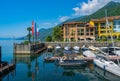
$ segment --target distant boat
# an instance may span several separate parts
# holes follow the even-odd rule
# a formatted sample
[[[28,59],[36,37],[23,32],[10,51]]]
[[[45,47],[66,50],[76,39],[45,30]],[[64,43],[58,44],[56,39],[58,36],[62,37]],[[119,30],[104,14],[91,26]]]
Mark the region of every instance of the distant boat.
[[[80,47],[78,46],[74,46],[73,49],[79,51]]]
[[[92,45],[88,47],[89,49],[94,51],[101,50],[97,47],[95,47]]]
[[[83,55],[86,57],[94,57],[95,59],[96,56],[92,51],[88,50],[84,51],[83,50]]]
[[[87,45],[83,45],[81,48],[82,52],[83,51],[89,50],[90,49],[85,46]]]
[[[70,50],[70,46],[65,46],[64,49],[66,50]]]
[[[101,50],[109,54],[110,55],[116,55],[120,56],[120,47],[116,47],[110,46],[112,47],[102,47]]]
[[[48,52],[52,52],[53,51],[53,47],[52,46],[48,46],[47,48]]]
[[[61,49],[61,46],[60,45],[56,45],[55,48],[55,50]]]

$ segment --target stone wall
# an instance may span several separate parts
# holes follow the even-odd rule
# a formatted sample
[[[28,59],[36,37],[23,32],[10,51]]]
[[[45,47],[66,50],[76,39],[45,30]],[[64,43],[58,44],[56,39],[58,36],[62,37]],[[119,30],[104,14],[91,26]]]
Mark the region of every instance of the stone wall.
[[[80,47],[82,47],[85,43],[87,47],[88,46],[92,45],[96,47],[106,47],[112,44],[113,43],[103,42],[45,42],[46,47],[47,46],[50,45],[54,47],[57,45],[61,45],[62,48],[66,46],[67,45],[71,46],[72,47],[76,45]],[[120,47],[120,42],[116,42],[115,44],[114,42],[114,45]]]
[[[15,42],[14,47],[14,53],[17,54],[30,54],[31,52],[31,54],[36,52],[37,51],[41,49],[45,46],[43,43],[31,44],[26,45],[24,44],[16,44]]]

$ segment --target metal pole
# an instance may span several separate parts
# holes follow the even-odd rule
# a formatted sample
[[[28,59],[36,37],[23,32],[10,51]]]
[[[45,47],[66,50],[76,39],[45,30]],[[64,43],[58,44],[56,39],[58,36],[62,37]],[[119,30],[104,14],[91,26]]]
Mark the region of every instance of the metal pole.
[[[2,62],[1,57],[2,57],[1,52],[1,45],[0,48],[0,64]]]

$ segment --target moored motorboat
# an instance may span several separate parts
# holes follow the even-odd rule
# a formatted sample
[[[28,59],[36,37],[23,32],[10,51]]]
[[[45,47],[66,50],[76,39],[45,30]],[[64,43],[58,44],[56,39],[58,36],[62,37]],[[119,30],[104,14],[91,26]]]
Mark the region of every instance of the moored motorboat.
[[[92,51],[88,50],[84,51],[83,50],[83,55],[86,57],[91,57],[95,58],[96,56]]]
[[[114,62],[109,60],[108,58],[107,60],[107,57],[102,55],[98,55],[100,56],[96,56],[98,57],[94,59],[94,64],[106,71],[107,71],[115,75],[120,76],[120,66],[115,63]]]
[[[95,47],[92,45],[88,47],[89,49],[94,51],[101,50],[97,47]]]
[[[58,44],[55,48],[55,50],[60,49],[61,49],[61,46],[59,45]]]
[[[66,50],[70,50],[70,46],[65,46],[64,49]]]
[[[83,51],[89,50],[90,49],[86,47],[88,46],[84,45],[81,47],[82,52]]]
[[[73,49],[79,51],[80,47],[78,46],[74,46]]]
[[[62,60],[62,58],[59,62],[59,65],[62,66],[70,66],[68,67],[76,66],[74,67],[80,66],[78,67],[83,67],[87,66],[87,61],[81,60]]]
[[[48,46],[47,48],[48,52],[52,52],[53,51],[53,47],[52,46]]]

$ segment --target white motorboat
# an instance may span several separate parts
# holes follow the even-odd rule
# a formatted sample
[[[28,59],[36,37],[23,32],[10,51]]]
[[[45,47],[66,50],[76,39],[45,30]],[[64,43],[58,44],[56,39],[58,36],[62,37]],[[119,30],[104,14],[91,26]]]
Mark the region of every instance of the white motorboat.
[[[109,60],[108,58],[107,60],[107,57],[100,55],[101,56],[96,56],[98,57],[94,59],[94,64],[103,69],[104,70],[105,70],[115,75],[120,76],[120,66],[115,63],[114,62]]]
[[[84,44],[81,48],[82,51],[85,51],[90,49],[85,45]]]
[[[95,59],[96,56],[92,51],[88,50],[84,51],[83,50],[83,55],[87,57],[94,57]]]
[[[101,50],[97,47],[95,47],[92,45],[88,47],[89,49],[94,51]]]
[[[61,47],[62,46],[58,45],[54,48],[57,49],[61,49]]]
[[[70,50],[70,46],[65,46],[64,49],[66,50]]]
[[[79,50],[81,48],[78,46],[74,46],[73,49],[75,50]]]
[[[116,47],[110,46],[112,47],[101,47],[101,50],[108,53],[109,52],[114,53],[114,55],[116,55],[120,56],[120,47]]]

